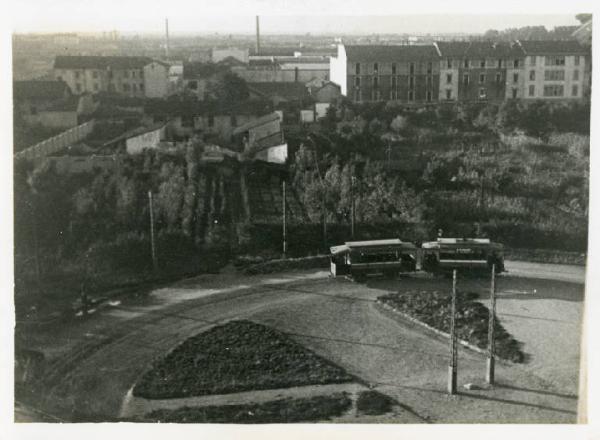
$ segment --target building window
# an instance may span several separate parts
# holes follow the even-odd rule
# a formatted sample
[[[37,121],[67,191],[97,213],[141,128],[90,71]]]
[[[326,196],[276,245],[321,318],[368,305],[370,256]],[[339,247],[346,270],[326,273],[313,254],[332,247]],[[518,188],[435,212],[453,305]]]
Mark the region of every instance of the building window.
[[[452,74],[447,74],[446,77],[446,82],[447,84],[451,84],[452,82]]]
[[[355,86],[358,87],[360,86],[360,77],[355,77]]]
[[[449,58],[447,60],[447,68],[450,69],[452,68],[452,60],[453,59]]]
[[[468,59],[464,59],[464,60],[463,64],[464,68],[469,68],[469,61]]]
[[[546,70],[544,73],[544,80],[547,81],[564,81],[565,79],[565,71],[563,70]]]
[[[58,76],[56,77],[57,81],[62,81],[62,79],[63,81],[62,76]]]
[[[82,87],[81,84],[78,83],[74,86],[76,86],[76,90],[77,92],[81,92],[82,91]]]
[[[426,87],[428,88],[432,88],[433,86],[433,80],[432,76],[427,76],[426,81]]]
[[[480,63],[480,68],[485,68],[486,65],[485,60],[481,60]]]
[[[502,59],[498,59],[497,62],[497,66],[498,68],[502,68]]]
[[[139,72],[139,77],[142,78],[144,77],[144,72],[145,71],[141,70]],[[152,69],[154,70],[154,65],[152,65]]]
[[[545,65],[548,66],[564,66],[565,64],[565,56],[546,56],[545,59]]]
[[[214,114],[213,116],[212,114],[208,116],[208,127],[210,128],[214,127],[215,123],[214,118]]]
[[[356,63],[355,68],[355,73],[356,75],[360,75],[360,63]]]
[[[534,81],[535,79],[535,70],[531,70],[529,74],[529,80]]]
[[[123,87],[123,91],[128,92],[130,89],[130,85],[128,83],[124,83],[122,87]]]
[[[374,63],[373,68],[374,73],[377,74],[378,74],[378,63]]]
[[[144,84],[142,83],[139,84],[139,89],[140,91],[144,91]]]
[[[391,100],[395,100],[399,99],[397,97],[397,90],[393,89],[395,90],[391,90],[390,94],[390,98]]]
[[[580,57],[581,56],[578,55],[574,56],[574,64],[575,66],[579,66],[580,64]]]
[[[361,93],[360,89],[356,88],[354,92],[354,101],[356,102],[360,102],[361,100]]]
[[[432,69],[433,67],[432,62],[428,62],[427,67],[427,74],[431,74],[432,73]]]
[[[80,72],[76,71],[75,74],[75,79],[79,79],[80,77]]]
[[[544,86],[544,90],[543,92],[545,97],[560,97],[564,96],[564,86],[562,85],[546,85],[548,86]]]
[[[518,89],[517,88],[513,88],[512,91],[512,98],[515,99],[517,98]]]
[[[573,72],[573,80],[575,81],[579,80],[579,72],[580,71],[576,70],[574,71]]]
[[[499,84],[501,83],[502,77],[501,73],[496,73],[495,78],[496,83]]]
[[[530,65],[532,66],[536,66],[536,62],[537,62],[536,56],[530,56]]]
[[[408,101],[412,102],[413,100],[414,102],[414,91],[408,91]]]
[[[519,77],[518,73],[514,73],[513,76],[513,82],[516,83],[518,82]]]
[[[379,77],[375,76],[372,78],[373,82],[373,87],[376,88],[379,86]]]
[[[397,71],[397,67],[396,63],[392,63],[391,68],[392,75],[396,75]]]
[[[391,86],[392,88],[396,88],[397,86],[397,77],[393,76],[392,78],[391,76]]]
[[[452,99],[452,90],[450,89],[446,89],[446,99],[448,100]]]
[[[97,71],[93,71],[92,73],[92,77],[95,79],[99,78],[98,77],[98,73]]]
[[[517,59],[515,59],[513,63],[514,68],[519,68],[519,60]]]
[[[415,63],[411,62],[409,65],[409,72],[412,76],[415,72]]]
[[[427,102],[431,102],[432,100],[432,93],[431,91],[427,91],[426,94],[426,100]]]
[[[480,88],[479,91],[479,99],[486,99],[487,95],[486,90],[486,88]]]
[[[535,86],[533,85],[529,85],[529,96],[532,97],[535,95]]]
[[[93,87],[94,91],[98,91],[99,90],[99,86],[98,83],[94,83]]]
[[[136,70],[132,71],[132,78],[136,78],[136,71],[134,71]]]
[[[485,74],[480,74],[479,77],[479,83],[482,84],[485,82]]]
[[[577,85],[573,85],[572,88],[572,96],[578,96],[578,87]]]
[[[414,76],[410,76],[409,79],[409,87],[412,88],[414,87],[415,82],[415,78]]]
[[[195,81],[190,81],[188,84],[189,89],[193,90],[197,90],[198,88],[198,82],[194,80]]]
[[[137,86],[134,82],[134,84],[132,84],[132,90],[133,92],[137,92]]]
[[[464,85],[468,85],[469,83],[469,76],[468,74],[464,74],[463,77],[463,83]]]
[[[129,71],[125,70],[123,74],[125,78],[129,78]]]

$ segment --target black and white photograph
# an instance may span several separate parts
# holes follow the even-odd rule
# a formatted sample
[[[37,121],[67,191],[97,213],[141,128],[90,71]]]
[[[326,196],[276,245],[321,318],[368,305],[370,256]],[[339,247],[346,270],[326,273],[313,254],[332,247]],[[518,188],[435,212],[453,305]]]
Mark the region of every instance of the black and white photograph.
[[[485,425],[583,425],[590,423],[588,362],[595,313],[590,306],[590,254],[594,254],[590,183],[598,177],[592,163],[592,43],[593,8],[546,10],[541,2],[499,13],[432,8],[406,13],[392,2],[345,10],[342,1],[324,12],[311,0],[288,3],[226,1],[230,11],[179,0],[163,3],[64,0],[48,2],[25,1],[5,32],[9,52],[6,58],[6,218],[7,288],[8,360],[10,423],[18,427],[81,424],[197,426],[299,424],[338,426],[463,425]]]

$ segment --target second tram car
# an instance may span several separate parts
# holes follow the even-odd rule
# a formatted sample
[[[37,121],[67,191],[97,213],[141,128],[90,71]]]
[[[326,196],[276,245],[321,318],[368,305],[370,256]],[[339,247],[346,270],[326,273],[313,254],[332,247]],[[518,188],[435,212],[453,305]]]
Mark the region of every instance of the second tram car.
[[[500,273],[504,271],[504,253],[502,244],[492,242],[488,239],[472,238],[440,238],[436,241],[423,243],[421,257],[422,265],[422,269],[429,272],[438,273],[448,272],[454,269],[465,269],[469,271],[489,271],[494,263],[496,273]]]

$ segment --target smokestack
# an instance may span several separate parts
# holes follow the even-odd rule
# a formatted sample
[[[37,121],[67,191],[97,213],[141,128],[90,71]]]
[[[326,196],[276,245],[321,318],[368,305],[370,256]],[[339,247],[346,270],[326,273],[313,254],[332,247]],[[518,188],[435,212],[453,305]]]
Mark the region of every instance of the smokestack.
[[[166,59],[169,59],[169,35],[168,18],[166,18],[165,21],[166,40],[166,46],[165,44],[166,54]]]
[[[260,53],[260,35],[259,20],[259,16],[256,16],[256,54],[259,55]]]

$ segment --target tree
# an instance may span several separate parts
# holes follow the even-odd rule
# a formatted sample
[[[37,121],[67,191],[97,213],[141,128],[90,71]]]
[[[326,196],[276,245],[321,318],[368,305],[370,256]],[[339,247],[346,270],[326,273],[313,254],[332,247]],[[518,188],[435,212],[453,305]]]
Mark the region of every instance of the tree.
[[[214,93],[219,101],[220,101],[226,105],[234,105],[247,99],[249,95],[248,89],[246,81],[234,73],[229,72],[224,74],[214,87]]]

